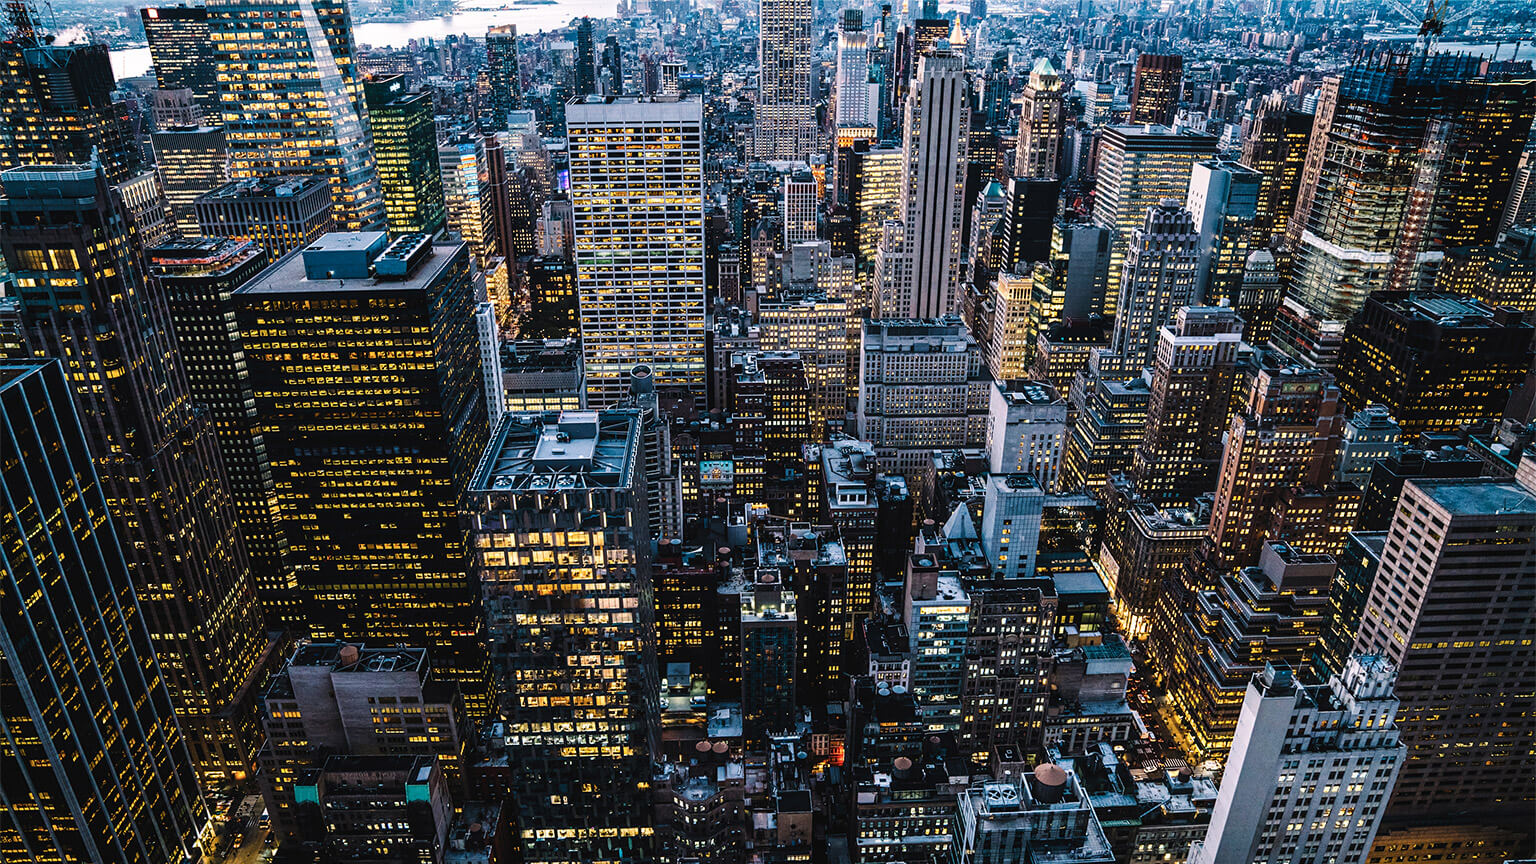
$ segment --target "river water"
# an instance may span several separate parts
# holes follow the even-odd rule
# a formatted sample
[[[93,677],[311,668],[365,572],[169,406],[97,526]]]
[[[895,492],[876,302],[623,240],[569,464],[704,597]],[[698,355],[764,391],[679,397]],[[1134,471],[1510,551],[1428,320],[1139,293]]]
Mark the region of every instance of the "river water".
[[[616,0],[559,0],[559,2],[543,5],[530,4],[501,9],[466,9],[449,16],[409,22],[375,22],[354,24],[354,35],[359,45],[403,48],[412,40],[434,39],[440,40],[450,35],[469,35],[482,38],[490,27],[507,24],[516,25],[520,34],[566,28],[574,18],[585,16],[597,18],[612,17],[616,12]],[[116,78],[136,77],[147,74],[152,66],[148,48],[123,48],[110,51]],[[61,35],[61,41],[70,41],[67,32]]]

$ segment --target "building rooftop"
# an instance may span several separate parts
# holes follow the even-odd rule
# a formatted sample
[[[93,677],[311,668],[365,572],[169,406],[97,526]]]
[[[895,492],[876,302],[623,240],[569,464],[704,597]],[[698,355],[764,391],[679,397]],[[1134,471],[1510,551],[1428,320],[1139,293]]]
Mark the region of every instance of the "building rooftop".
[[[430,663],[426,649],[395,646],[369,647],[365,644],[331,641],[320,642],[300,641],[281,670],[273,678],[266,692],[266,698],[293,698],[293,689],[289,674],[292,669],[317,668],[329,669],[334,673],[385,673],[412,672],[424,681],[429,671]]]
[[[469,487],[476,492],[503,492],[562,493],[598,488],[627,488],[634,482],[634,455],[637,451],[639,431],[636,412],[618,409],[614,411],[570,411],[509,415],[499,424]]]
[[[1064,399],[1054,386],[1047,382],[1028,380],[996,381],[994,385],[1005,402],[1010,405],[1049,405],[1063,403]]]
[[[1518,483],[1480,478],[1412,478],[1407,481],[1417,487],[1439,506],[1456,516],[1507,516],[1536,514],[1536,497]]]
[[[467,247],[457,240],[438,242],[424,235],[402,235],[391,243],[383,232],[333,232],[321,236],[307,246],[289,253],[238,290],[237,294],[299,294],[329,292],[384,292],[419,291],[438,282],[441,275]]]
[[[251,241],[231,238],[205,237],[200,238],[172,239],[145,251],[146,260],[152,271],[161,277],[184,278],[219,275],[231,271],[263,253],[261,248]]]
[[[308,175],[296,176],[279,176],[246,178],[229,182],[199,197],[199,201],[218,201],[248,199],[286,198],[299,197],[306,194],[316,194],[317,189],[329,189],[328,179],[320,175]]]

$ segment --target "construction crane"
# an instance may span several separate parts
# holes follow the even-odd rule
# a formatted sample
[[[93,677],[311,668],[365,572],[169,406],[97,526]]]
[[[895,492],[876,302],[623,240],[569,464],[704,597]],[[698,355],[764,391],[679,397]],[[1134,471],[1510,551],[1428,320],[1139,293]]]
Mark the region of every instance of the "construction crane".
[[[1482,3],[1472,3],[1462,10],[1448,15],[1451,0],[1427,0],[1427,6],[1422,14],[1415,13],[1401,0],[1387,0],[1389,6],[1408,21],[1418,21],[1420,26],[1415,43],[1416,50],[1423,55],[1431,53],[1435,45],[1439,40],[1446,25],[1457,22],[1469,17],[1484,7]]]

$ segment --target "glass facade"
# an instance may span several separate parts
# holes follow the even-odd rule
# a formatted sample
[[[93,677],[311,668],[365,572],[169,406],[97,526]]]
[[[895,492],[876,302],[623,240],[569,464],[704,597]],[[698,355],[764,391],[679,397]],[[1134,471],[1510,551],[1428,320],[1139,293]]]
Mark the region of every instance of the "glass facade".
[[[58,362],[0,364],[0,623],[0,728],[7,743],[0,755],[0,794],[7,804],[0,818],[0,859],[41,863],[156,864],[193,859],[209,818],[185,744],[113,522],[111,511],[72,401],[73,394]]]

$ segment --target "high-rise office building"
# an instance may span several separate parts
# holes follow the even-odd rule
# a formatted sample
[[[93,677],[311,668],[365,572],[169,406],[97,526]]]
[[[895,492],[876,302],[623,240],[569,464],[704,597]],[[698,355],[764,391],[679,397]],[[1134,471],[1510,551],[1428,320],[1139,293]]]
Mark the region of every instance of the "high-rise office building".
[[[1251,344],[1261,346],[1268,343],[1274,330],[1275,322],[1283,300],[1284,288],[1276,259],[1273,253],[1267,249],[1258,249],[1248,254],[1244,264],[1236,295],[1232,298],[1232,305],[1245,322],[1245,338]]]
[[[933,448],[984,447],[988,423],[990,380],[977,343],[957,315],[925,320],[877,319],[864,322],[856,421],[859,438],[874,443],[884,468],[901,473],[915,473],[928,463]]]
[[[1047,491],[1055,490],[1062,459],[1067,427],[1067,403],[1055,388],[1045,382],[994,380],[991,385],[989,399],[988,468],[994,474],[1032,474]]]
[[[1005,579],[1034,577],[1045,494],[1038,480],[1031,474],[993,475],[987,480],[980,529],[981,544],[995,575]]]
[[[229,160],[223,128],[218,126],[172,126],[158,129],[151,137],[165,197],[177,232],[184,237],[195,237],[200,235],[195,204],[197,198],[225,184],[228,180]]]
[[[1536,687],[1536,662],[1529,639],[1536,585],[1536,494],[1528,485],[1497,479],[1416,479],[1406,482],[1361,619],[1355,652],[1378,652],[1400,668],[1396,692],[1402,704],[1397,721],[1409,753],[1388,809],[1388,818],[1452,821],[1514,820],[1510,826],[1528,830],[1532,795],[1530,779],[1536,772],[1529,743],[1536,721],[1527,700],[1515,696]]]
[[[609,406],[626,395],[631,367],[640,361],[652,367],[658,388],[681,387],[702,396],[704,389],[705,250],[702,104],[697,100],[643,102],[630,96],[603,102],[575,102],[566,110],[576,237],[575,259],[586,372],[592,407]]]
[[[141,245],[153,245],[169,239],[175,232],[168,203],[165,197],[158,169],[152,168],[116,184],[115,188],[139,238]]]
[[[1536,225],[1509,227],[1495,244],[1448,249],[1436,275],[1435,290],[1475,299],[1490,306],[1518,309],[1528,312],[1536,311]]]
[[[1159,328],[1157,341],[1152,352],[1150,394],[1145,434],[1135,453],[1132,470],[1137,493],[1161,508],[1194,506],[1196,498],[1212,490],[1221,457],[1222,434],[1229,423],[1244,323],[1229,307],[1187,306],[1177,310],[1175,321]]]
[[[1014,176],[1035,179],[1055,179],[1061,176],[1061,152],[1065,126],[1064,87],[1057,71],[1047,58],[1042,57],[1034,65],[1022,93],[1022,104],[1014,166]]]
[[[974,784],[959,795],[953,838],[956,864],[1004,864],[1009,861],[1062,859],[1087,864],[1108,864],[1116,859],[1090,798],[1076,774],[1068,772],[1054,762],[1045,761],[1021,777],[1009,777]]]
[[[372,229],[385,223],[385,209],[374,158],[362,77],[355,66],[355,49],[349,7],[315,0],[214,0],[207,5],[211,49],[221,76],[221,107],[232,163],[232,176],[243,178],[322,171],[330,183],[337,226],[353,231]],[[273,94],[271,99],[250,99],[252,93]]]
[[[425,91],[407,92],[404,76],[394,75],[365,81],[364,92],[372,126],[374,151],[389,231],[392,235],[408,233],[434,233],[443,227],[446,219],[442,170],[439,158],[432,95]]]
[[[1493,243],[1500,233],[1503,204],[1508,197],[1536,114],[1536,84],[1530,81],[1483,81],[1469,84],[1447,117],[1438,117],[1427,123],[1403,223],[1392,256],[1387,285],[1395,290],[1412,290],[1431,280],[1446,249]]]
[[[527,320],[520,324],[519,334],[528,338],[561,339],[576,339],[581,331],[581,315],[576,293],[576,268],[569,260],[554,256],[540,256],[529,260],[526,269],[530,308]]]
[[[814,175],[808,170],[785,175],[782,179],[780,210],[783,220],[783,229],[780,234],[781,249],[788,250],[799,243],[814,242],[817,238],[817,219],[819,211],[818,184]]]
[[[487,435],[487,412],[475,322],[472,266],[467,247],[458,242],[437,243],[425,235],[404,235],[391,244],[384,233],[328,233],[235,290],[236,318],[280,505],[279,518],[297,569],[310,634],[320,639],[367,639],[429,648],[441,677],[458,682],[472,713],[483,714],[487,708],[486,679],[476,600],[466,567],[457,507]]]
[[[835,103],[835,122],[840,135],[847,129],[848,133],[874,138],[878,121],[878,103],[871,105],[869,78],[870,64],[869,36],[864,30],[862,9],[844,9],[838,32],[834,97]]]
[[[139,12],[158,87],[164,90],[191,89],[198,106],[206,112],[219,112],[219,85],[215,60],[209,49],[208,9],[204,6],[179,5],[142,8]]]
[[[21,168],[0,174],[0,250],[15,280],[31,352],[64,361],[105,497],[136,588],[147,629],[199,773],[207,779],[232,779],[246,770],[253,747],[247,706],[237,701],[266,643],[245,550],[211,422],[194,409],[161,288],[144,280],[142,247],[120,198],[96,164]]]
[[[1346,404],[1358,412],[1373,404],[1383,405],[1405,434],[1451,431],[1462,425],[1501,420],[1512,392],[1524,383],[1532,362],[1534,328],[1515,310],[1495,309],[1471,299],[1436,293],[1377,292],[1370,295],[1348,326],[1337,372],[1339,389]]]
[[[478,134],[468,131],[461,131],[450,136],[438,146],[438,153],[448,228],[464,240],[482,267],[497,253],[499,246],[496,235],[496,216],[491,187],[491,175],[484,139]]]
[[[196,103],[192,90],[183,88],[174,90],[156,89],[149,93],[149,112],[152,126],[156,129],[162,129],[174,126],[188,126],[197,127],[203,125],[206,117],[213,115],[217,122],[216,112],[206,112]]]
[[[268,621],[288,627],[301,626],[304,614],[298,602],[296,574],[288,553],[287,538],[279,523],[280,504],[236,318],[234,293],[267,266],[272,260],[251,241],[214,238],[180,240],[145,250],[148,274],[164,293],[193,404],[212,420],[257,592]]]
[[[1245,684],[1268,663],[1299,668],[1312,658],[1328,619],[1328,591],[1338,566],[1331,555],[1305,553],[1281,542],[1263,543],[1256,564],[1209,576],[1204,571],[1208,562],[1201,557],[1189,561],[1161,593],[1146,648],[1149,664],[1167,694],[1158,707],[1175,732],[1177,743],[1190,759],[1222,759],[1240,723]]]
[[[1039,299],[1032,304],[1035,318],[1031,325],[1038,337],[1054,322],[1070,319],[1085,321],[1102,310],[1107,287],[1112,231],[1092,224],[1057,220],[1052,226],[1049,259],[1049,278],[1037,294]]]
[[[814,58],[812,31],[814,12],[813,4],[807,0],[760,0],[758,52],[759,68],[758,98],[755,106],[751,154],[757,160],[803,160],[816,150],[817,131],[815,106],[812,100],[812,66]]]
[[[1151,124],[1172,125],[1182,93],[1183,77],[1183,57],[1179,55],[1163,55],[1143,53],[1137,56],[1134,85],[1131,97],[1130,122],[1134,124]]]
[[[596,56],[594,40],[593,23],[591,17],[582,17],[575,21],[574,93],[578,98],[597,94],[597,79]]]
[[[859,141],[854,144],[848,158],[848,200],[856,238],[855,247],[861,279],[867,283],[872,278],[886,223],[900,215],[903,197],[904,152],[897,148],[871,148],[868,142]]]
[[[1428,127],[1434,122],[1454,119],[1454,105],[1478,86],[1464,80],[1474,73],[1476,58],[1460,55],[1407,52],[1371,54],[1323,85],[1288,239],[1296,254],[1289,297],[1310,313],[1325,319],[1346,319],[1360,309],[1368,293],[1386,288],[1393,253],[1406,219]]]
[[[943,50],[920,57],[916,81],[905,106],[902,189],[899,229],[886,232],[877,259],[875,315],[888,318],[930,318],[957,311],[964,268],[960,257],[965,206],[964,195],[970,111],[969,79],[961,56]]]
[[[522,103],[522,89],[520,73],[516,24],[491,26],[487,31],[486,46],[491,88],[491,117],[494,130],[506,129],[510,112],[517,109]]]
[[[195,859],[209,816],[141,608],[109,504],[73,401],[74,390],[56,361],[0,363],[0,514],[0,583],[7,601],[0,605],[0,721],[8,734],[0,786],[7,805],[0,819],[0,856],[9,861],[154,864]]]
[[[1297,198],[1313,123],[1313,114],[1296,110],[1287,102],[1284,94],[1276,92],[1266,96],[1260,104],[1243,147],[1241,163],[1262,175],[1259,193],[1256,228],[1263,240],[1287,235],[1291,215]]]
[[[1245,264],[1249,255],[1269,239],[1256,228],[1263,175],[1239,163],[1222,160],[1207,160],[1195,164],[1192,169],[1186,203],[1200,236],[1200,268],[1197,298],[1210,306],[1222,301],[1234,302],[1240,292]]]
[[[1006,182],[1006,209],[1003,218],[1003,244],[1000,254],[994,249],[994,253],[999,259],[999,267],[1004,270],[1016,270],[1026,264],[1049,260],[1054,227],[1057,217],[1061,185],[1059,180],[1052,178],[1013,177]]]
[[[231,181],[193,200],[200,236],[250,240],[265,250],[273,261],[293,250],[305,246],[332,229],[334,208],[329,185],[323,176],[298,176],[253,178]]]
[[[1114,474],[1130,470],[1137,446],[1144,436],[1150,397],[1149,383],[1142,376],[1124,380],[1108,375],[1085,374],[1083,384],[1070,389],[1075,417],[1063,459],[1061,488],[1071,491],[1083,488],[1096,489],[1107,485]],[[1084,369],[1085,362],[1079,360],[1066,381],[1075,385],[1073,376]],[[1041,339],[1051,350],[1062,345],[1048,334]],[[1055,372],[1049,366],[1055,363],[1054,357],[1045,357],[1043,364],[1048,374]]]
[[[1399,705],[1393,691],[1396,667],[1383,657],[1356,655],[1324,684],[1301,684],[1291,668],[1272,666],[1253,676],[1246,689],[1240,721],[1205,838],[1190,850],[1189,864],[1214,864],[1237,861],[1276,864],[1329,859],[1363,861],[1368,857],[1385,809],[1383,803],[1401,769],[1405,751],[1394,719]]]
[[[442,680],[425,648],[329,641],[299,642],[267,683],[261,697],[261,721],[267,738],[259,756],[259,783],[276,835],[297,847],[314,825],[304,812],[304,805],[318,803],[312,796],[313,776],[335,757],[405,757],[427,757],[457,791],[461,790],[471,732],[461,699],[452,682]]]
[[[1107,315],[1117,310],[1122,269],[1133,231],[1143,224],[1148,208],[1155,207],[1166,197],[1181,201],[1186,197],[1193,165],[1214,155],[1217,143],[1214,136],[1170,129],[1165,126],[1136,126],[1106,126],[1099,144],[1098,166],[1092,217],[1094,224],[1112,231],[1107,288],[1102,312]]]
[[[1189,212],[1172,199],[1167,199],[1147,211],[1143,225],[1132,233],[1120,287],[1111,351],[1123,359],[1124,368],[1132,373],[1149,364],[1157,347],[1159,329],[1173,320],[1178,310],[1197,302],[1198,252],[1199,235]]]
[[[783,733],[793,729],[797,715],[796,691],[797,659],[797,617],[795,592],[784,584],[778,570],[765,568],[757,571],[754,582],[740,593],[740,628],[742,713],[748,735],[756,737],[773,732]]]
[[[480,582],[499,708],[506,721],[506,749],[521,820],[523,859],[532,862],[563,862],[571,859],[621,861],[646,859],[654,837],[649,799],[642,793],[659,740],[659,693],[651,580],[651,556],[639,415],[627,410],[508,415],[497,429],[471,485],[467,512],[471,565]]]
[[[113,100],[115,82],[106,44],[55,45],[36,32],[28,3],[11,5],[11,32],[0,44],[0,89],[6,93],[0,105],[0,169],[29,165],[85,163],[97,158],[112,183],[121,182],[141,172],[142,155],[134,136],[132,113],[127,103]]]
[[[1257,560],[1267,515],[1292,485],[1322,486],[1330,475],[1342,436],[1343,414],[1333,377],[1325,371],[1298,367],[1262,368],[1254,377],[1243,404],[1233,415],[1224,446],[1211,525],[1211,538],[1222,564],[1242,566]]]
[[[1198,512],[1192,509],[1160,509],[1139,493],[1129,478],[1122,475],[1111,480],[1104,492],[1107,510],[1102,534],[1103,542],[1098,558],[1113,598],[1114,610],[1127,640],[1147,640],[1158,611],[1158,605],[1170,586],[1181,583],[1185,567],[1207,534],[1207,526]]]
[[[1030,268],[1020,273],[1004,270],[991,279],[990,300],[991,333],[982,335],[987,339],[982,349],[992,378],[1004,381],[1027,378],[1035,358],[1035,329],[1039,314],[1035,307],[1037,274]]]

